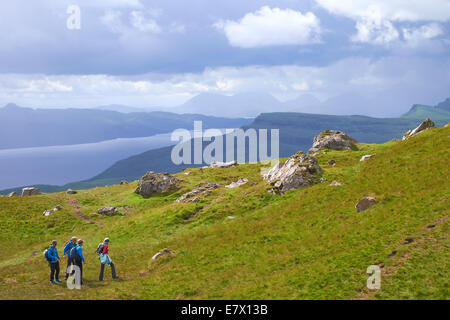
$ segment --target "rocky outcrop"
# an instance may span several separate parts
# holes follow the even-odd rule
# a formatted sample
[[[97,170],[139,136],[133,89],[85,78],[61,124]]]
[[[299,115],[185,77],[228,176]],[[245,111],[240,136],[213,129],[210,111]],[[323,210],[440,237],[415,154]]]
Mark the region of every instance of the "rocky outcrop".
[[[229,162],[212,162],[210,165],[211,168],[227,168],[232,166],[236,166],[237,165],[237,161],[231,161]]]
[[[71,190],[73,189],[69,189],[65,192],[68,194],[77,194],[77,191]]]
[[[270,193],[283,194],[287,191],[308,186],[316,182],[316,175],[320,174],[322,171],[315,158],[300,151],[291,157],[284,163],[278,163],[266,174],[262,176],[272,187],[268,190]]]
[[[410,138],[425,130],[426,130],[435,126],[434,122],[430,119],[428,118],[424,120],[419,126],[412,130],[408,130],[404,135],[402,139],[403,140],[409,139]]]
[[[55,212],[61,210],[61,206],[59,205],[58,205],[54,208],[49,210],[45,210],[43,213],[44,216],[49,216],[53,214]]]
[[[365,155],[361,157],[360,162],[364,161],[373,157],[375,157],[375,154],[371,155]]]
[[[318,151],[322,148],[332,149],[337,150],[341,150],[350,149],[355,146],[358,142],[353,138],[349,136],[343,132],[335,130],[326,130],[317,135],[314,139],[313,144],[308,153],[314,153]]]
[[[104,215],[109,216],[113,216],[117,214],[118,213],[118,209],[117,207],[109,206],[107,207],[101,208],[97,210],[98,213]]]
[[[165,255],[173,255],[174,253],[175,252],[170,249],[166,248],[162,250],[154,255],[151,260],[153,261]]]
[[[240,179],[225,186],[227,188],[236,188],[241,186],[247,183],[248,183],[248,179],[247,178],[244,178]]]
[[[173,176],[167,173],[155,173],[151,171],[142,177],[138,184],[138,188],[134,192],[141,195],[145,198],[151,197],[153,194],[172,191],[178,189],[178,184],[180,180]]]
[[[18,196],[20,195],[16,192],[12,192],[8,194],[7,197],[13,197]]]
[[[373,197],[362,197],[358,202],[355,207],[357,212],[360,212],[366,210],[370,207],[375,204],[375,198]]]
[[[202,183],[197,186],[197,188],[191,191],[184,194],[175,201],[175,202],[179,203],[181,202],[185,203],[190,202],[197,202],[201,199],[198,197],[205,197],[210,195],[212,190],[216,189],[222,186],[223,185],[215,183],[209,182],[205,183]]]
[[[41,194],[40,190],[38,188],[32,187],[22,188],[22,196],[30,196],[37,195]]]

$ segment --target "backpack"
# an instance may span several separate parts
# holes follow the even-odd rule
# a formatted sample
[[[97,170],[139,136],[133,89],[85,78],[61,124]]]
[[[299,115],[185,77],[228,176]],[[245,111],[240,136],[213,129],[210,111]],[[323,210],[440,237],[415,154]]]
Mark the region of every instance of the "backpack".
[[[96,254],[100,256],[101,253],[102,255],[103,251],[103,243],[100,243],[97,248],[96,250]]]
[[[76,248],[77,250],[77,246],[73,247],[70,251],[69,257],[74,261],[78,259],[78,254]]]
[[[51,260],[48,256],[48,249],[45,249],[43,253],[44,259],[48,262],[52,261]]]

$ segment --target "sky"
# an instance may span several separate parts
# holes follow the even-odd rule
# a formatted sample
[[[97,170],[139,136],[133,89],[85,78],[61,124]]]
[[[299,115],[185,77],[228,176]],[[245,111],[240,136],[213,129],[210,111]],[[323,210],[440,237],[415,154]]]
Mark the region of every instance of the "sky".
[[[165,111],[201,93],[214,93],[228,95],[250,92],[269,93],[283,102],[310,93],[322,101],[343,95],[358,95],[384,104],[402,113],[414,103],[434,105],[450,96],[450,0],[282,0],[276,1],[238,0],[170,0],[16,0],[0,2],[0,106],[10,102],[29,107],[89,107],[113,104],[121,104],[138,107],[157,107]],[[364,114],[364,105],[357,113]]]

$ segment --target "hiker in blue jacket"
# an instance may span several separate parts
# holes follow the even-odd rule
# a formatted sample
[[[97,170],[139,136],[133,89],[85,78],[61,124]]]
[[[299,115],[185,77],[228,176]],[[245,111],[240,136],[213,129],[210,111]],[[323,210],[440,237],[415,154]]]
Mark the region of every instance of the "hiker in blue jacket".
[[[70,250],[70,258],[72,259],[72,263],[77,266],[80,270],[80,277],[81,283],[79,284],[83,284],[82,278],[82,274],[83,264],[86,264],[84,257],[83,258],[82,247],[84,242],[81,238],[77,241],[78,245]]]
[[[59,264],[60,258],[59,256],[56,248],[57,242],[56,240],[53,240],[48,250],[48,255],[50,270],[50,283],[55,284],[57,283],[55,282],[61,282],[61,280],[59,280],[59,275],[60,269]]]
[[[64,259],[67,255],[67,265],[66,269],[65,280],[67,280],[69,275],[68,272],[69,266],[73,263],[71,258],[70,257],[70,250],[75,247],[77,246],[77,238],[74,236],[68,241],[63,250],[63,257]]]

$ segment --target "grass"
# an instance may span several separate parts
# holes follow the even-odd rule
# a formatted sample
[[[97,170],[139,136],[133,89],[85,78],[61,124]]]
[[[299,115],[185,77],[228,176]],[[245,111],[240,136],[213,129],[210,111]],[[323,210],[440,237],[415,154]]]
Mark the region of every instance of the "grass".
[[[183,181],[181,190],[145,199],[134,193],[136,183],[84,190],[75,195],[59,193],[20,198],[0,197],[0,299],[449,299],[449,235],[448,229],[449,203],[449,128],[434,128],[405,141],[391,141],[384,144],[358,144],[357,150],[334,151],[329,149],[317,157],[324,171],[325,182],[287,193],[282,196],[266,193],[267,185],[260,177],[260,164],[247,164],[225,169],[187,169],[191,174],[178,173],[177,177]],[[73,234],[86,240],[84,250],[87,263],[84,273],[86,286],[81,290],[70,291],[63,285],[52,286],[48,284],[49,268],[40,254],[52,239],[58,239],[60,254],[63,245]],[[197,203],[174,203],[176,199],[202,182],[228,183],[247,177],[248,183],[236,189],[218,188]],[[97,245],[105,236],[111,239],[110,253],[121,279],[98,282],[99,262],[94,252]],[[373,263],[382,267],[382,288],[377,291],[369,291],[365,286],[368,276],[365,271]],[[376,196],[376,204],[365,212],[356,213],[355,204],[362,196]],[[96,215],[96,209],[107,205],[121,206],[119,215],[112,217]],[[151,257],[162,248],[171,248],[176,254],[152,261]],[[44,210],[59,204],[63,209],[49,217],[41,216]],[[79,219],[72,204],[76,198],[81,211],[90,221]],[[361,155],[376,154],[373,158],[360,163]],[[328,186],[334,180],[344,183],[339,187]],[[331,158],[336,161],[335,167],[327,164]],[[413,242],[404,244],[409,237]]]

